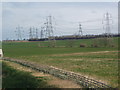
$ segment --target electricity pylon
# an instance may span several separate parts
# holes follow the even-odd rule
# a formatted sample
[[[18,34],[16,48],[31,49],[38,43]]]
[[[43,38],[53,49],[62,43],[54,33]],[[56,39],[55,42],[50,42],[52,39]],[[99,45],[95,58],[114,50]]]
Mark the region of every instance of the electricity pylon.
[[[112,46],[113,47],[114,46],[114,42],[112,37],[111,28],[113,22],[111,14],[108,13],[108,11],[105,15],[104,13],[103,25],[104,23],[103,29],[105,29],[105,39],[104,37],[105,42],[104,40],[105,46]]]
[[[33,35],[32,28],[30,26],[29,33],[29,39],[33,39]]]
[[[113,22],[111,14],[108,13],[108,11],[105,15],[104,13],[103,25],[104,23],[103,29],[105,29],[105,33],[107,36],[111,36],[111,27]]]
[[[80,22],[79,24],[79,28],[78,35],[81,36],[83,35],[82,30],[82,26]]]
[[[22,35],[23,37],[22,33],[23,35],[22,30],[24,28],[18,25],[18,27],[16,27],[16,31],[14,32],[16,32],[17,40],[22,40]]]
[[[46,27],[45,31],[46,33],[45,34],[47,35],[45,35],[48,39],[49,43],[49,47],[55,47],[55,41],[56,43],[55,38],[53,32],[52,18],[52,16],[48,16],[46,19],[46,24],[45,22]]]

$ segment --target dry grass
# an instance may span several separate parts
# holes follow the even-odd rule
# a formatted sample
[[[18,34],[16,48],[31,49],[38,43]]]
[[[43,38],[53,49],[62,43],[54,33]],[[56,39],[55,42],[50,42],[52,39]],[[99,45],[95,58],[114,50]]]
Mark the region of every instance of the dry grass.
[[[50,85],[57,85],[57,87],[62,88],[82,88],[80,86],[76,84],[71,81],[66,80],[62,80],[58,78],[54,77],[50,77],[53,79],[48,82]]]

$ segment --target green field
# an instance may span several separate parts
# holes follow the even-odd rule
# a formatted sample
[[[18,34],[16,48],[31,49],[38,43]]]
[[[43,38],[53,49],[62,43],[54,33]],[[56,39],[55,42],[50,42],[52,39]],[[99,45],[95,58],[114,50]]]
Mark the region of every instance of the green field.
[[[39,47],[39,44],[43,43],[42,44],[42,45],[47,46],[48,42],[44,41],[46,42],[4,42],[3,45],[4,57],[8,57],[15,58],[23,60],[27,60],[36,62],[40,64],[46,65],[50,65],[67,70],[73,71],[93,78],[99,80],[101,80],[110,85],[114,87],[118,87],[118,47],[118,38],[114,38],[114,40],[115,46],[113,47],[91,47],[91,44],[96,40],[92,39],[85,39],[70,41],[75,43],[73,47],[66,47],[69,43],[70,42],[69,40],[57,41],[56,42],[57,47],[53,48],[49,47]],[[87,46],[85,47],[79,47],[80,44],[84,44]]]

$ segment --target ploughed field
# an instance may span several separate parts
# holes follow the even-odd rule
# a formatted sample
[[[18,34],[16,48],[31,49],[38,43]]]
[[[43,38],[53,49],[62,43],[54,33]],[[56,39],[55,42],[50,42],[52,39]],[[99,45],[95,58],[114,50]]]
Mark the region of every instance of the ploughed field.
[[[93,78],[100,81],[104,82],[113,87],[118,87],[118,45],[118,41],[117,43],[118,38],[114,38],[114,43],[117,45],[114,47],[90,47],[90,44],[92,44],[92,39],[84,39],[71,41],[73,42],[75,46],[71,47],[66,47],[67,43],[71,42],[66,40],[56,41],[56,45],[60,47],[40,47],[41,43],[42,43],[43,46],[47,46],[48,42],[46,41],[42,42],[3,42],[3,45],[4,57],[8,57],[17,59],[24,60],[33,61],[43,65],[48,65],[71,71],[76,72],[88,77]],[[86,47],[79,47],[79,43],[86,44]]]

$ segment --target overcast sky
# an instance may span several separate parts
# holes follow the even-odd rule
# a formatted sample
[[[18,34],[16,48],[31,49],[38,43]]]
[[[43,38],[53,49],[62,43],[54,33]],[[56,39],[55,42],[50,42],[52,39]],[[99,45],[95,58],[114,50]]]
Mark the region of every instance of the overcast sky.
[[[119,0],[0,0],[3,2],[119,2]]]
[[[45,21],[47,16],[51,15],[53,20],[53,26],[55,27],[54,34],[57,35],[72,35],[78,32],[78,23],[81,22],[84,36],[85,35],[88,34],[100,34],[105,32],[105,29],[104,31],[102,21],[105,13],[108,12],[112,15],[113,23],[111,26],[111,31],[112,33],[116,33],[118,32],[117,28],[118,12],[118,3],[116,2],[75,2],[49,2],[14,2],[8,3],[10,2],[6,2],[2,3],[2,15],[3,22],[2,20],[3,28],[3,39],[16,39],[15,31],[17,26],[19,25],[23,27],[24,33],[24,37],[27,38],[28,38],[29,34],[29,27],[34,26],[40,29],[43,24]]]

